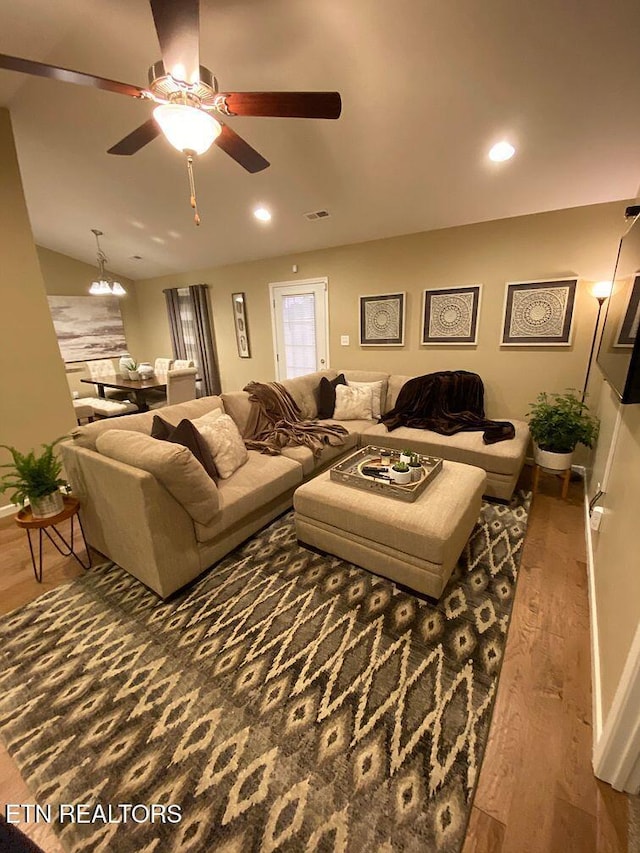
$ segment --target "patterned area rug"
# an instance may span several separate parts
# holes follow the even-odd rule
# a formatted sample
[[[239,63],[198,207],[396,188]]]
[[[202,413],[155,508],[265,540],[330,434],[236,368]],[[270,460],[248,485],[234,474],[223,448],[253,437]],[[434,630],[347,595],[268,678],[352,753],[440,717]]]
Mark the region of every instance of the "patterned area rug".
[[[0,621],[0,732],[39,804],[61,815],[60,804],[90,804],[82,816],[94,822],[71,822],[63,811],[56,828],[69,851],[246,853],[250,851],[341,853],[460,850],[487,735],[528,516],[528,496],[522,495],[509,506],[486,504],[463,556],[438,604],[339,560],[298,546],[289,512],[229,556],[197,584],[170,603],[165,603],[112,563],[45,595]]]

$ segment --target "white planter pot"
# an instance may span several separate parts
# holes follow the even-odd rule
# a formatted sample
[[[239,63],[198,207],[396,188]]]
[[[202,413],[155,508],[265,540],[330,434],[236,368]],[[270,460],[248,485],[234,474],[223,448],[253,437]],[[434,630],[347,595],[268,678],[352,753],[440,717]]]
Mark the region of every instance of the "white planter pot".
[[[35,518],[43,518],[58,515],[64,508],[63,494],[58,490],[50,494],[38,498],[30,499],[30,505],[32,513]]]
[[[128,370],[128,378],[131,380],[138,380],[140,379],[140,375],[137,370]]]
[[[408,465],[409,464],[411,460],[411,456],[407,454],[403,453],[400,453],[400,461],[403,462]]]
[[[558,471],[565,471],[571,468],[573,452],[565,453],[559,453],[542,450],[534,441],[534,461],[541,467],[549,470]]]
[[[411,470],[404,472],[395,470],[391,467],[389,474],[392,478],[395,483],[399,485],[403,485],[411,482]]]

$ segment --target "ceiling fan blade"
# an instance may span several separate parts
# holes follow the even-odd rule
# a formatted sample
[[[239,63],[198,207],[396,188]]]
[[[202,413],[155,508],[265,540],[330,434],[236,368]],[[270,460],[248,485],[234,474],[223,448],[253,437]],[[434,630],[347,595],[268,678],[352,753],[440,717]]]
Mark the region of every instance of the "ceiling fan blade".
[[[145,90],[133,85],[95,76],[82,72],[76,71],[21,58],[0,54],[0,68],[43,77],[97,88],[135,97],[144,97]]]
[[[150,0],[150,3],[162,56],[165,71],[175,79],[188,83],[196,83],[199,79],[199,0]]]
[[[132,155],[159,136],[161,131],[154,119],[150,118],[144,123],[109,149],[107,153],[117,155]]]
[[[240,93],[221,93],[219,97],[224,99],[224,103],[230,115],[249,116],[290,117],[336,119],[341,115],[341,98],[339,93],[335,92],[242,92]]]
[[[234,131],[228,126],[216,119],[222,125],[222,133],[215,139],[215,144],[250,173],[255,173],[267,168],[271,164],[264,158]]]

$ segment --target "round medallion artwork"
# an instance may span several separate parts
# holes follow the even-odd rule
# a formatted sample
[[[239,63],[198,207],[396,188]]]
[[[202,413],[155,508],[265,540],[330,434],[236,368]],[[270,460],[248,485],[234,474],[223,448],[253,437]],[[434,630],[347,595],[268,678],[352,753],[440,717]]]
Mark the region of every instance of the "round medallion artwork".
[[[441,338],[458,338],[469,337],[472,333],[473,293],[464,293],[459,295],[432,295],[431,300],[429,323],[429,337],[434,339]]]
[[[561,337],[563,333],[569,290],[564,288],[538,289],[534,291],[521,291],[513,293],[513,304],[509,332],[509,336],[517,338]]]
[[[367,340],[374,339],[386,339],[396,337],[399,332],[400,323],[399,310],[399,302],[395,301],[381,301],[379,302],[371,301],[367,303],[365,311],[365,331]]]

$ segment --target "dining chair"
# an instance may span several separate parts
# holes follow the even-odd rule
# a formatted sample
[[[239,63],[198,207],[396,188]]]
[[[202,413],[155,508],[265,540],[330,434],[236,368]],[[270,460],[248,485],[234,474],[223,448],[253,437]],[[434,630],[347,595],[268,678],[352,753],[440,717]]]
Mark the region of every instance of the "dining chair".
[[[194,368],[196,363],[192,360],[185,360],[177,359],[173,361],[172,369],[175,370],[190,368]]]
[[[173,364],[173,359],[160,357],[155,359],[154,366],[154,370],[156,373],[165,374],[170,370]]]
[[[111,359],[101,359],[86,362],[89,373],[91,379],[95,380],[116,374],[116,370]],[[105,388],[105,398],[116,400],[126,400],[128,397],[128,392],[124,390]],[[99,393],[97,385],[95,387],[96,394]]]
[[[172,405],[178,403],[185,402],[196,398],[196,378],[197,370],[194,368],[187,368],[178,370],[171,369],[167,374],[167,389],[166,402],[160,402],[151,404],[150,409],[160,408],[165,405]]]

